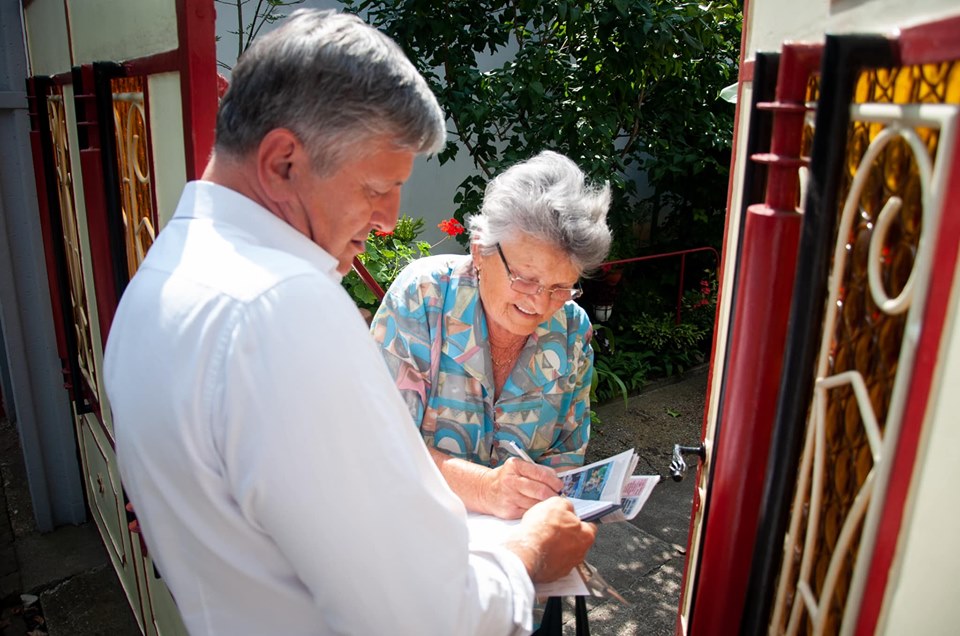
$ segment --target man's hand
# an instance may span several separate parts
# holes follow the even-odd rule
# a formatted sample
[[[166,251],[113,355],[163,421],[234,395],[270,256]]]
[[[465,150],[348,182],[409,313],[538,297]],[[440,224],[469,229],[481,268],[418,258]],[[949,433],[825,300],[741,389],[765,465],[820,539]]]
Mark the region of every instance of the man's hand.
[[[488,470],[479,480],[479,508],[484,512],[505,519],[514,519],[519,518],[534,505],[558,494],[563,487],[563,483],[552,468],[531,463],[515,458],[510,458],[502,466]]]
[[[594,524],[581,522],[569,501],[559,497],[553,497],[531,507],[524,515],[513,539],[505,545],[522,559],[533,582],[549,582],[563,577],[584,560],[595,539],[597,529]]]

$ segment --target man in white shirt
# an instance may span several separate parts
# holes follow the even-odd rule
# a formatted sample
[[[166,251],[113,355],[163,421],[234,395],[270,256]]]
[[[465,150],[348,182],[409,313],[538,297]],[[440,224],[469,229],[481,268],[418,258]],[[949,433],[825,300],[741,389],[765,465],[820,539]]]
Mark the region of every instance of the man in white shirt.
[[[352,16],[299,10],[280,28],[259,40],[238,62],[218,115],[215,151],[201,181],[188,184],[177,209],[125,291],[112,324],[105,357],[105,382],[115,424],[120,471],[149,547],[192,634],[522,634],[531,630],[532,581],[549,581],[563,575],[582,560],[593,541],[596,529],[579,521],[568,503],[531,481],[532,495],[545,500],[528,511],[510,543],[491,549],[469,549],[464,508],[435,468],[359,313],[338,282],[371,230],[390,231],[397,220],[400,192],[418,154],[438,151],[444,140],[444,116],[426,84],[394,43]]]

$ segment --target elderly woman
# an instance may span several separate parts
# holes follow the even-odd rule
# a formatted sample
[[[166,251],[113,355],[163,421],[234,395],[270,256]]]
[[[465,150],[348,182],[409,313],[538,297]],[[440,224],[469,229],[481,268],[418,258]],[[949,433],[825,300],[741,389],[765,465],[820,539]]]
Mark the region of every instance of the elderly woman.
[[[408,266],[393,283],[372,322],[372,332],[441,473],[469,510],[515,519],[535,503],[558,493],[562,486],[553,469],[582,465],[590,430],[589,396],[593,371],[592,332],[587,313],[573,301],[582,294],[578,284],[581,275],[603,262],[612,240],[605,219],[610,200],[609,187],[591,187],[574,161],[554,152],[545,152],[510,168],[488,184],[480,214],[468,219],[471,244],[469,256],[438,255],[421,259]]]

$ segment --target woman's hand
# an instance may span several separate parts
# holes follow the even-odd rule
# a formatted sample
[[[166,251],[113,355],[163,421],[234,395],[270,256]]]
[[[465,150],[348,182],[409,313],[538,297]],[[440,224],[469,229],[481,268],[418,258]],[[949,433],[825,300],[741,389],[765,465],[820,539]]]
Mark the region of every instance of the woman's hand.
[[[560,493],[564,484],[557,476],[553,468],[523,461],[513,457],[497,468],[490,468],[461,459],[452,457],[434,448],[427,448],[451,489],[460,497],[469,511],[492,515],[505,519],[518,519],[530,508],[536,504]]]
[[[487,470],[479,479],[478,505],[479,511],[505,519],[518,519],[529,509],[536,504],[558,494],[563,486],[554,469],[514,458],[510,458],[502,466]]]

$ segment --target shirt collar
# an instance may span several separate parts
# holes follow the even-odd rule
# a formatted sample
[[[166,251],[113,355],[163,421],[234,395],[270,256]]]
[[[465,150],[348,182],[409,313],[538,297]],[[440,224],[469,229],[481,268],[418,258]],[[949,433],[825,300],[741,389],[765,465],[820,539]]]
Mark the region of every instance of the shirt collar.
[[[258,203],[238,192],[213,182],[199,181],[187,182],[173,219],[206,219],[218,224],[230,225],[248,234],[253,242],[290,253],[311,263],[318,269],[338,282],[343,278],[337,270],[338,260],[314,242]]]

